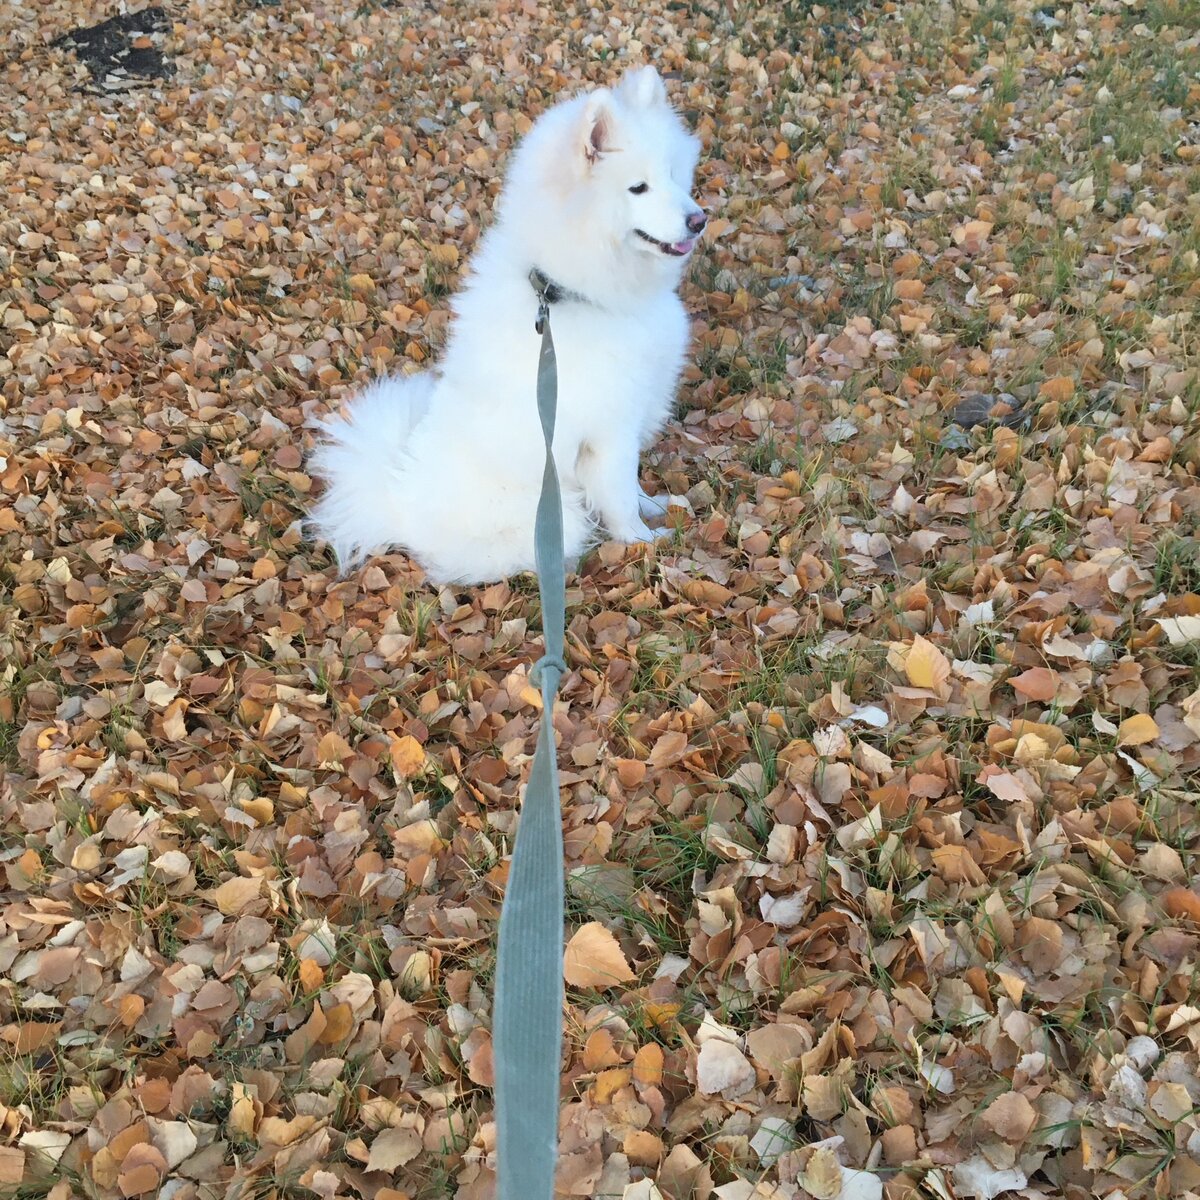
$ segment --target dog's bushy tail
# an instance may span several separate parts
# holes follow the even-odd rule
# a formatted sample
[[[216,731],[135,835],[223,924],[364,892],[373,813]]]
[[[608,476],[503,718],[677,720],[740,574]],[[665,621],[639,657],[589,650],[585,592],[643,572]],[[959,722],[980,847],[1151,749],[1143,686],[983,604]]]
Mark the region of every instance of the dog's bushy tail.
[[[318,443],[311,460],[312,472],[324,482],[325,491],[313,508],[308,525],[309,535],[329,542],[343,571],[354,567],[372,553],[406,541],[403,472],[406,444],[413,429],[427,409],[434,378],[428,372],[410,377],[390,377],[377,380],[352,400],[341,416],[322,423],[323,440]]]

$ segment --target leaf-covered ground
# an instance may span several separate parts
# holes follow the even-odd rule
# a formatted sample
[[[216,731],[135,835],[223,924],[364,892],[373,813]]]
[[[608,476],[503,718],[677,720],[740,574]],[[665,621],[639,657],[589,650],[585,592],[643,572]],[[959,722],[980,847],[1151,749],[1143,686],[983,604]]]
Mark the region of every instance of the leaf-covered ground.
[[[715,217],[684,291],[697,334],[675,424],[644,467],[649,488],[687,498],[656,550],[601,546],[569,586],[569,662],[558,726],[570,895],[561,1193],[632,1200],[1200,1196],[1200,549],[1200,7],[1195,0],[724,4],[178,2],[124,17],[114,2],[0,0],[0,543],[0,858],[0,1195],[484,1199],[494,1191],[490,1011],[497,915],[538,713],[527,673],[540,648],[533,581],[435,591],[400,554],[344,579],[302,534],[311,426],[373,372],[425,363],[445,338],[447,301],[492,206],[506,153],[534,115],[562,92],[653,60],[706,143],[699,192]]]

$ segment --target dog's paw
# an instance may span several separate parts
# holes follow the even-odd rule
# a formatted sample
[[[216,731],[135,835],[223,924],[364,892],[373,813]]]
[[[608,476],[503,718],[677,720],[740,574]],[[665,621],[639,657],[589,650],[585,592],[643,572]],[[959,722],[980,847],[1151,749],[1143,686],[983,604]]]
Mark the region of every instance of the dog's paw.
[[[611,540],[628,544],[652,543],[663,535],[655,531],[642,520],[610,531]]]
[[[668,502],[666,497],[651,496],[640,490],[638,502],[639,515],[645,520],[661,519],[666,517],[668,509]]]

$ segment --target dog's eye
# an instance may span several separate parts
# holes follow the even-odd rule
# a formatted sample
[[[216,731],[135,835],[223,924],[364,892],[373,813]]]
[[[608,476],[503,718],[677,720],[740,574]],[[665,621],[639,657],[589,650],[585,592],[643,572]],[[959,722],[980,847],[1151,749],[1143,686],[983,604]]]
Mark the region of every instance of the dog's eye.
[[[630,193],[637,195],[643,194],[649,190],[648,184],[644,182],[641,182],[629,187],[628,189]]]

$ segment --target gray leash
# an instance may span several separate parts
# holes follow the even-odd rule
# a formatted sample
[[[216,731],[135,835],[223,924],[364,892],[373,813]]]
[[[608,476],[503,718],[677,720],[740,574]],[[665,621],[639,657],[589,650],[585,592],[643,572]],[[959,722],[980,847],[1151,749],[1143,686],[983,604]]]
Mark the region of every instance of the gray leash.
[[[558,1130],[563,1001],[563,849],[553,713],[559,682],[564,673],[565,571],[560,487],[552,452],[557,396],[556,358],[550,326],[550,304],[571,297],[535,269],[529,277],[539,301],[536,329],[542,335],[537,377],[537,403],[545,444],[545,466],[535,525],[535,558],[539,583],[545,652],[531,672],[531,680],[540,687],[543,705],[538,740],[525,797],[501,915],[493,1021],[499,1200],[553,1200]]]

